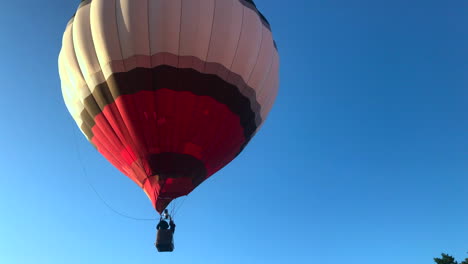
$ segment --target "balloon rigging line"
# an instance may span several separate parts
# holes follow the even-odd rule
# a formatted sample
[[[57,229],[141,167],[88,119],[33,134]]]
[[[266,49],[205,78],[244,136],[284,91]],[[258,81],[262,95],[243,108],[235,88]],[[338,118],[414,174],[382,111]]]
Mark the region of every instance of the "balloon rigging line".
[[[186,196],[182,199],[182,201],[179,206],[175,207],[174,209],[173,216],[175,216],[178,212],[179,210],[183,205],[187,199],[188,195],[184,195]]]
[[[82,172],[83,178],[85,178],[86,182],[96,195],[107,208],[116,214],[122,217],[138,221],[153,221],[158,220],[155,218],[138,218],[130,216],[115,209],[108,203],[106,201],[99,193],[93,185],[90,180],[85,166],[84,165],[79,149],[79,145],[78,145],[75,131],[73,131],[74,135],[74,140],[78,158]]]
[[[173,200],[171,203],[171,207],[170,214],[173,218],[174,216],[174,212],[178,202],[178,199]]]

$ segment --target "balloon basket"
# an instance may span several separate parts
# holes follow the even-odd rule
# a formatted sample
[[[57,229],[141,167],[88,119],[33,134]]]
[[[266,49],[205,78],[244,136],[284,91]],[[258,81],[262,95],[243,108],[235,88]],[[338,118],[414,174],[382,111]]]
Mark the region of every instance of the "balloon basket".
[[[171,252],[174,250],[174,246],[173,235],[172,230],[158,230],[156,240],[155,246],[159,252]]]

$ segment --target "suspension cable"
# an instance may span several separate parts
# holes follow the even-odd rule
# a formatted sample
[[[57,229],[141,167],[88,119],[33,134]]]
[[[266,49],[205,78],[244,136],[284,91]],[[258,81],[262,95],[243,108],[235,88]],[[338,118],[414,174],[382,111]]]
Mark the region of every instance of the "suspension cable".
[[[182,201],[178,207],[176,208],[175,209],[173,213],[174,217],[178,212],[179,210],[183,205],[187,199],[188,195],[185,195],[183,199],[182,197]]]
[[[80,166],[82,170],[82,175],[85,180],[89,186],[93,191],[102,203],[110,210],[116,214],[122,217],[133,220],[138,221],[154,221],[158,219],[156,218],[139,218],[128,215],[117,210],[112,207],[99,193],[91,182],[89,176],[88,178],[88,173],[85,166],[84,165],[77,140],[77,137],[76,132],[73,128],[75,146]]]

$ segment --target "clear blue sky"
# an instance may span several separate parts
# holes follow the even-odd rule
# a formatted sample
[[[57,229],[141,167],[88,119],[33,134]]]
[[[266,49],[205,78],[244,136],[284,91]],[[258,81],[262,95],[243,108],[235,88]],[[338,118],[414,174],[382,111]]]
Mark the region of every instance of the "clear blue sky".
[[[3,1],[0,10],[0,81],[2,93],[0,101],[0,263],[70,264],[77,263],[236,263],[318,263],[322,264],[351,263],[361,264],[432,263],[432,258],[445,251],[460,259],[467,257],[468,245],[468,2],[464,0],[440,1],[377,0],[339,1],[300,0],[296,1],[256,0],[257,5],[271,23],[281,56],[281,83],[279,96],[266,124],[240,156],[190,195],[177,214],[176,251],[171,254],[158,254],[154,248],[155,222],[132,221],[116,215],[103,204],[88,185],[78,158],[80,152],[91,182],[108,203],[118,210],[136,217],[154,217],[154,210],[143,192],[132,182],[107,163],[79,133],[62,100],[57,66],[62,34],[79,1],[48,0]]]

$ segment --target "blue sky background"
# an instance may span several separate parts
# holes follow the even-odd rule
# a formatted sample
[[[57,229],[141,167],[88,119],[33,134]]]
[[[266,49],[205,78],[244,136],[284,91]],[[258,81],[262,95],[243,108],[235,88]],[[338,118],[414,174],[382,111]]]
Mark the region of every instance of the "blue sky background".
[[[131,220],[118,216],[107,208],[87,184],[86,175],[104,199],[116,209],[135,217],[150,218],[156,215],[146,195],[132,182],[107,163],[79,133],[62,101],[57,65],[62,34],[79,1],[48,0],[3,1],[0,10],[0,81],[2,93],[0,103],[0,263],[70,264],[77,263],[270,263],[357,263],[361,264],[432,263],[432,258],[445,251],[460,259],[468,257],[468,120],[468,2],[464,0],[441,1],[373,0],[298,1],[256,0],[257,5],[271,23],[281,56],[281,84],[279,96],[266,124],[239,157],[192,193],[177,214],[176,251],[171,254],[158,254],[153,246],[156,222]],[[79,154],[86,171],[84,175]]]

